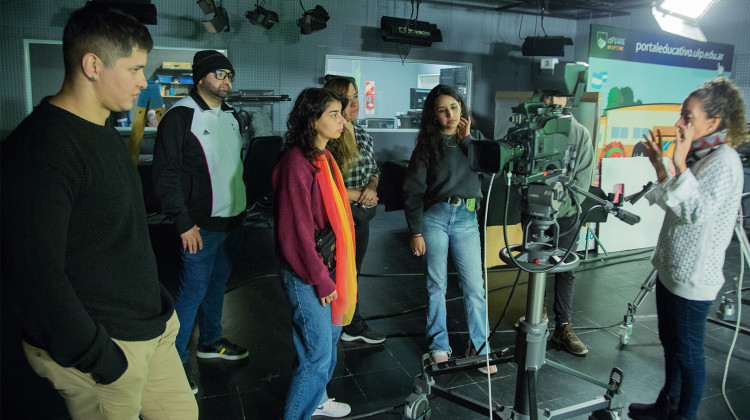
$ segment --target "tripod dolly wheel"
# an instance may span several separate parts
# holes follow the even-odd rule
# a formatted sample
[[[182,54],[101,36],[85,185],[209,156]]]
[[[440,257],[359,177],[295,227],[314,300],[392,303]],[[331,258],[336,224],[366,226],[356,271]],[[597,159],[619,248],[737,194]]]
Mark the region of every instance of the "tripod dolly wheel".
[[[411,393],[406,399],[404,407],[402,419],[405,420],[428,420],[431,416],[431,410],[429,407],[429,402],[425,393]]]
[[[623,347],[628,344],[630,340],[632,332],[632,323],[623,322],[620,327],[618,334],[620,338],[620,342]]]
[[[593,412],[589,415],[589,420],[619,420],[620,416],[616,412],[609,410],[605,409],[601,409]]]

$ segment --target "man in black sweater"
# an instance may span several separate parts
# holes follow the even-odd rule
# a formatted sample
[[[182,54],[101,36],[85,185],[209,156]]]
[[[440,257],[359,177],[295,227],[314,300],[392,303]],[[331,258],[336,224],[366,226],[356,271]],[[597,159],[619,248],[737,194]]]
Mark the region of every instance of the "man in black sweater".
[[[128,111],[146,84],[143,69],[153,42],[145,26],[131,17],[99,6],[89,6],[72,13],[62,36],[66,78],[59,93],[42,101],[2,144],[2,293],[23,327],[25,356],[36,373],[48,379],[65,399],[71,418],[153,418],[198,419],[198,410],[173,344],[179,326],[169,293],[159,284],[155,260],[148,234],[140,178],[118,133],[107,121],[111,111]]]

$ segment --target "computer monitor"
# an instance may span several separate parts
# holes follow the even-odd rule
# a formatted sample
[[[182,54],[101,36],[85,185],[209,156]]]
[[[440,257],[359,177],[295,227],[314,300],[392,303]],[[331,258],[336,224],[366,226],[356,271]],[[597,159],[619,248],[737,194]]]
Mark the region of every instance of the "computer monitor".
[[[426,98],[430,91],[429,89],[410,88],[410,109],[417,109],[421,110],[423,108],[424,102]]]

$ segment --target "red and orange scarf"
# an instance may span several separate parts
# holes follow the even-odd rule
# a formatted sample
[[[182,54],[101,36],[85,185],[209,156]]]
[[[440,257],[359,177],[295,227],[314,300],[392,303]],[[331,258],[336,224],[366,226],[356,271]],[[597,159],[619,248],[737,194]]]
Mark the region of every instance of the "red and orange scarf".
[[[322,193],[325,210],[336,237],[336,263],[335,278],[337,297],[331,304],[332,323],[337,326],[344,326],[350,324],[355,310],[357,297],[357,281],[356,276],[354,226],[350,206],[343,179],[335,159],[331,156],[333,172],[324,154],[321,154],[315,162],[318,169],[317,178]],[[333,175],[337,179],[334,184]]]

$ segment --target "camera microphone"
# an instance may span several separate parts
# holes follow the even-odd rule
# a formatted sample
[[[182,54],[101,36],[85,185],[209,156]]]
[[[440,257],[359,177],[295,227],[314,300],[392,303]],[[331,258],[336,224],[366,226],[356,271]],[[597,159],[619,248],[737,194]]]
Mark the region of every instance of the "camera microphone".
[[[653,182],[649,182],[645,185],[644,185],[643,189],[637,193],[634,194],[629,196],[624,199],[627,202],[634,204],[648,192],[650,191],[653,186]]]
[[[617,218],[626,223],[630,225],[636,224],[640,222],[640,217],[623,209],[617,208],[614,214]]]

